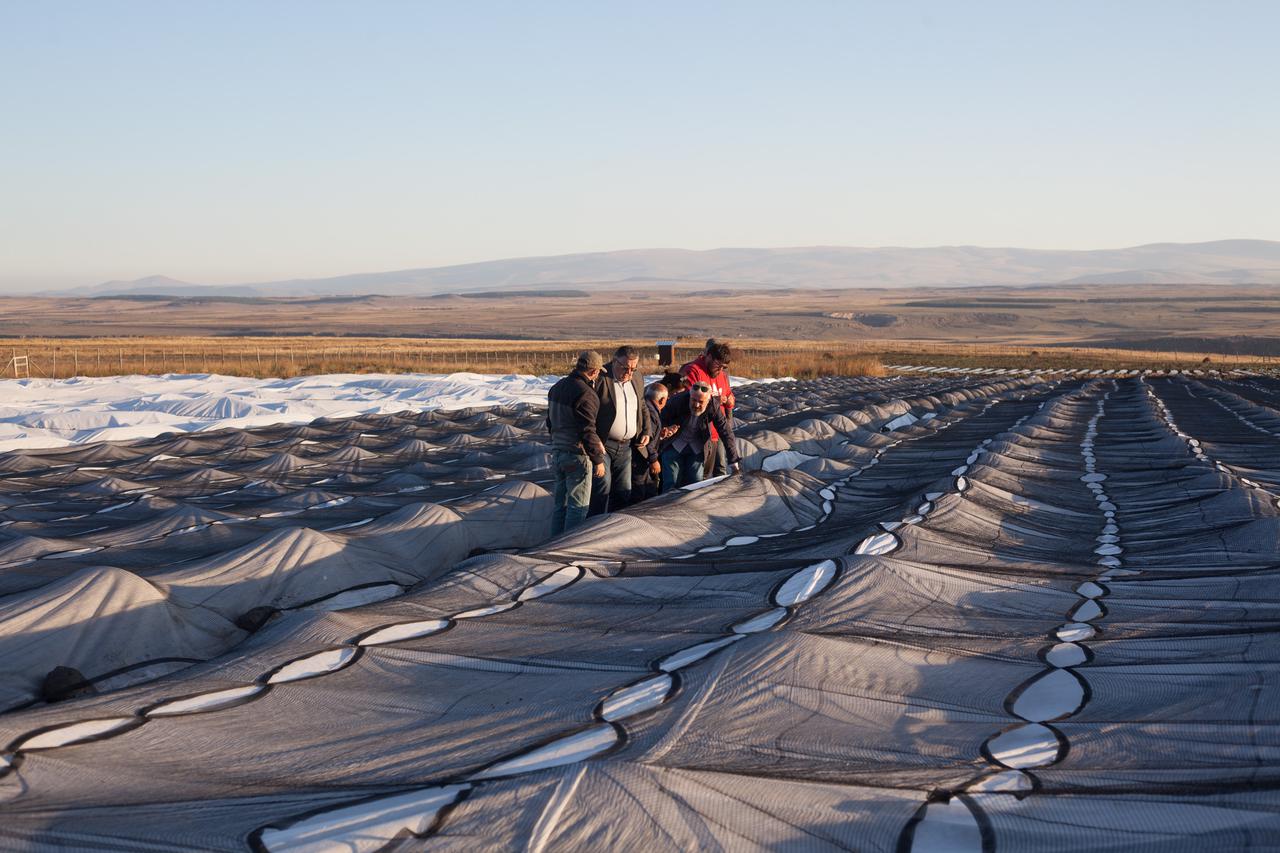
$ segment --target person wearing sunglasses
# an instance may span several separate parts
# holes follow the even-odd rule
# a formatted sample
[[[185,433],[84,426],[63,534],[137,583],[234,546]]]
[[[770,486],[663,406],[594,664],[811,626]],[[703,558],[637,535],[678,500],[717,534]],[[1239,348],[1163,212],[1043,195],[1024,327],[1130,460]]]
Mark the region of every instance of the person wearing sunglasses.
[[[732,421],[732,411],[735,401],[729,379],[728,368],[733,356],[733,350],[729,343],[710,338],[706,343],[704,353],[680,367],[680,373],[688,383],[703,382],[711,387],[715,405],[723,410],[727,420]],[[721,441],[718,429],[713,427],[711,433],[711,448],[708,453],[709,465],[706,476],[725,474],[727,464],[726,443]]]
[[[686,391],[671,397],[661,413],[663,433],[667,435],[660,457],[662,492],[703,480],[709,453],[715,452],[711,442],[712,428],[717,429],[727,454],[728,473],[737,473],[740,461],[731,419],[726,416],[722,407],[716,403],[710,383],[695,380]]]
[[[627,507],[632,501],[632,480],[633,448],[647,449],[649,438],[644,429],[645,421],[644,383],[638,367],[640,353],[634,346],[624,345],[617,348],[612,359],[600,374],[596,384],[600,402],[596,426],[607,455],[605,475],[593,481],[590,516]]]
[[[552,535],[556,535],[575,526],[585,520],[589,509],[592,479],[601,479],[605,476],[607,456],[596,427],[599,404],[596,382],[603,366],[603,359],[598,352],[584,350],[578,357],[574,370],[549,389],[547,425],[550,432],[553,455],[552,467],[554,473]]]

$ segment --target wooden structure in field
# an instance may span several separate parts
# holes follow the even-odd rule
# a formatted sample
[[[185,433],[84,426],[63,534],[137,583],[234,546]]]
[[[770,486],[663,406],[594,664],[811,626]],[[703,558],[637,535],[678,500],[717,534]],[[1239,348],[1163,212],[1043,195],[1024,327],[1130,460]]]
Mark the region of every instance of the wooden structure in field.
[[[24,354],[19,356],[15,351],[5,368],[3,373],[8,373],[11,368],[13,372],[14,378],[30,378],[30,365],[28,356]]]

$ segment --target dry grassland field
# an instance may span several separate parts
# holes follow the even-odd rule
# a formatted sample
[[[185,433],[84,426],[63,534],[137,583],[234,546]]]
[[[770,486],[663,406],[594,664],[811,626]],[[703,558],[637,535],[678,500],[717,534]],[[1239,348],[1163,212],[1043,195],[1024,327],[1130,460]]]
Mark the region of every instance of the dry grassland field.
[[[638,282],[630,292],[591,293],[570,288],[537,294],[452,294],[431,297],[379,296],[305,298],[140,296],[89,298],[0,298],[0,334],[13,355],[30,355],[33,376],[107,375],[119,373],[212,372],[262,376],[291,376],[324,372],[398,371],[559,372],[574,348],[587,344],[606,349],[621,341],[642,345],[677,337],[686,353],[711,335],[741,343],[738,374],[806,376],[876,372],[876,363],[1054,367],[1183,367],[1211,362],[1221,366],[1265,366],[1280,354],[1280,288],[1273,286],[1228,287],[1106,286],[884,290],[713,290],[691,284],[688,291]]]

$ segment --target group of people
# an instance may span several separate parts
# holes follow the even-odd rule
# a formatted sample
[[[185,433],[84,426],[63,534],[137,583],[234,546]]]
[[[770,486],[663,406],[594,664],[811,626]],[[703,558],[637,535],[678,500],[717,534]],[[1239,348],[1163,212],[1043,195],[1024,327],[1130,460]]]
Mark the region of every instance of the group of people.
[[[730,344],[710,339],[701,355],[645,388],[636,347],[620,345],[607,365],[599,353],[587,349],[579,355],[574,370],[550,388],[547,423],[551,436],[554,478],[553,536],[577,525],[588,517],[620,509],[660,493],[716,475],[737,472],[739,461],[733,430],[734,399],[727,370],[733,355]]]

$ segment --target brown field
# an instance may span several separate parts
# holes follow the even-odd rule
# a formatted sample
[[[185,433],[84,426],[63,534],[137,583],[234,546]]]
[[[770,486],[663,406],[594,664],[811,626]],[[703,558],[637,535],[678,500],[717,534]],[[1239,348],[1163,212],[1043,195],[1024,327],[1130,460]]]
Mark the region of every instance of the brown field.
[[[688,358],[709,335],[734,341],[743,352],[733,367],[739,376],[874,373],[880,364],[934,364],[1013,367],[1196,367],[1269,367],[1280,357],[1280,287],[1114,286],[882,290],[673,291],[649,288],[639,281],[631,291],[578,296],[427,297],[233,298],[0,298],[0,365],[14,355],[30,356],[33,376],[109,375],[122,373],[209,372],[263,377],[332,372],[561,372],[582,345],[610,351],[617,342],[644,344],[674,336]]]
[[[87,339],[39,338],[9,341],[0,354],[6,362],[11,355],[28,355],[33,377],[99,376],[142,373],[215,373],[265,378],[330,373],[402,372],[439,373],[457,372],[549,374],[567,371],[580,348],[595,348],[607,356],[618,342],[601,340],[555,341],[517,341],[486,339],[429,339],[337,337],[215,337],[173,336]],[[887,365],[903,364],[984,367],[1080,368],[1271,367],[1274,359],[1185,352],[1165,352],[1072,347],[1035,350],[1026,346],[920,343],[907,346],[892,341],[849,342],[749,340],[734,341],[738,351],[731,372],[744,377],[783,376],[806,378],[828,375],[881,375]],[[677,355],[683,362],[701,350],[702,340],[686,339],[678,342]],[[656,346],[640,346],[648,371],[656,370]],[[5,375],[14,376],[11,365]]]

